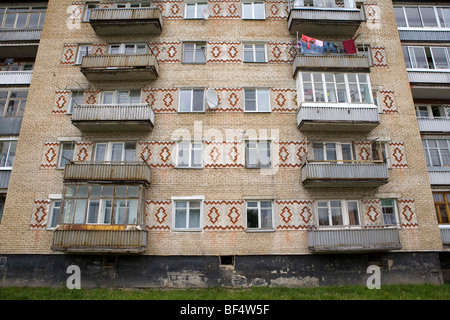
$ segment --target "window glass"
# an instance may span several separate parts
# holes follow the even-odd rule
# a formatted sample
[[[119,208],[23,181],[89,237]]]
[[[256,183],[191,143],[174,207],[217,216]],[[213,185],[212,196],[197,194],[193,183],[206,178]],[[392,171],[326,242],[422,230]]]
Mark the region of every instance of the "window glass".
[[[382,199],[381,201],[382,211],[384,223],[386,225],[391,225],[396,223],[395,210],[395,201],[392,199]]]
[[[58,224],[60,219],[61,205],[61,201],[52,201],[51,206],[50,212],[51,218],[47,226],[47,228],[53,228]]]
[[[433,47],[435,48],[431,48],[432,56],[433,56],[434,68],[437,69],[450,69],[450,64],[447,49],[445,48],[441,48]]]
[[[420,7],[420,14],[422,18],[423,27],[438,27],[438,24],[436,18],[435,12],[433,7]]]
[[[441,8],[437,8],[439,22],[441,27],[444,28],[449,28],[450,26],[450,7],[444,8],[446,7],[439,7]]]
[[[347,205],[348,215],[349,225],[358,225],[360,224],[359,220],[358,205],[357,201],[347,201]]]
[[[395,16],[396,18],[398,28],[399,27],[407,27],[407,25],[403,10],[403,7],[394,7]]]
[[[418,7],[405,7],[405,10],[408,22],[409,27],[422,27],[422,25]]]
[[[61,144],[61,149],[59,163],[58,167],[60,168],[64,168],[66,164],[71,163],[69,162],[73,160],[74,153],[75,143],[71,142],[66,142]]]

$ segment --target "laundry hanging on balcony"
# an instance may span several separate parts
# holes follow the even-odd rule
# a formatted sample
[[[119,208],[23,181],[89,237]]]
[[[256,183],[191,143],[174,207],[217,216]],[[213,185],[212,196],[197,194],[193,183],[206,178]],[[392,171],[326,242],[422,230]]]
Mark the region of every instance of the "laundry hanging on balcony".
[[[357,54],[357,49],[355,43],[353,39],[346,40],[341,42],[330,42],[317,39],[307,36],[302,34],[301,40],[298,43],[301,53],[336,53]]]

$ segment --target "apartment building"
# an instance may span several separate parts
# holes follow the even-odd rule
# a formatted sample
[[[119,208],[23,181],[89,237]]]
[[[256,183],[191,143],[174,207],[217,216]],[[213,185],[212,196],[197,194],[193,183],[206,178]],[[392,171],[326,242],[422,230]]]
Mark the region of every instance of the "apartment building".
[[[75,265],[81,269],[81,286],[176,287],[229,286],[310,286],[340,284],[366,284],[368,266],[379,265],[383,283],[442,283],[448,260],[441,234],[443,221],[436,219],[434,198],[446,191],[429,184],[430,169],[422,145],[430,141],[422,137],[416,115],[417,94],[403,56],[405,42],[398,21],[398,7],[389,0],[369,1],[250,1],[244,0],[96,1],[49,0],[33,73],[0,228],[1,284],[65,285],[68,266]],[[437,99],[433,88],[418,86],[418,93]],[[449,11],[436,4],[433,9],[449,20]],[[446,90],[435,89],[445,102]],[[438,30],[435,37],[447,37]]]

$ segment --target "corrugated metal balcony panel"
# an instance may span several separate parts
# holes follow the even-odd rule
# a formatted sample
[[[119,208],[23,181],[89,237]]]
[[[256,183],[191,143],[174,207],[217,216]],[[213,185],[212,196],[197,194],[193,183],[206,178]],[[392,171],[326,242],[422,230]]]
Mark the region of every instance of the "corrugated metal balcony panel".
[[[448,228],[445,226],[440,226],[440,232],[443,246],[450,246],[450,228]]]
[[[0,135],[19,135],[22,121],[22,117],[0,117]]]
[[[102,163],[89,162],[85,163],[70,163],[65,166],[64,177],[64,181],[116,181],[139,182],[150,183],[150,177],[151,169],[144,163]]]
[[[446,118],[418,118],[418,122],[420,131],[423,132],[450,132],[450,119]]]
[[[0,30],[0,42],[20,42],[39,41],[41,36],[42,30],[40,29],[22,29],[18,30]]]
[[[1,71],[0,74],[0,85],[28,85],[31,83],[32,75],[33,71]]]
[[[329,106],[317,104],[303,103],[297,113],[297,123],[300,130],[340,131],[346,130],[359,131],[370,131],[380,124],[378,107],[374,105],[351,105],[341,106],[331,105]]]
[[[321,8],[323,9],[308,7],[303,8],[291,8],[288,19],[288,28],[291,34],[296,34],[297,32],[310,35],[310,36],[319,35],[332,34],[346,36],[355,34],[361,23],[364,19],[364,15],[361,9],[329,8]]]
[[[420,42],[424,41],[428,42],[432,41],[433,42],[448,42],[450,38],[450,30],[438,30],[440,29],[432,30],[403,30],[399,29],[400,41],[409,41]]]
[[[116,130],[126,130],[130,129],[135,130],[139,129],[141,130],[153,128],[155,119],[154,111],[149,104],[136,104],[132,105],[79,105],[74,107],[72,115],[72,123],[81,130],[103,130],[107,129]]]
[[[379,228],[361,228],[323,229],[308,230],[308,247],[311,252],[353,252],[376,251],[383,251],[401,249],[400,237],[398,229],[394,227],[384,227],[380,226]]]
[[[69,252],[136,252],[134,253],[144,252],[147,246],[147,232],[144,230],[55,230],[53,234],[53,239],[52,250],[57,250]]]
[[[425,84],[441,84],[450,85],[450,72],[440,71],[437,69],[435,70],[428,70],[424,71],[414,70],[407,70],[410,83]]]
[[[155,8],[127,8],[93,9],[90,16],[90,23],[94,30],[99,35],[117,35],[140,34],[160,34],[162,31],[163,21],[161,12],[159,8],[153,7]]]
[[[158,77],[159,69],[157,60],[153,53],[144,53],[142,54],[116,54],[94,55],[87,55],[82,59],[81,68],[81,72],[90,80],[153,80]]]
[[[9,183],[11,172],[11,170],[0,170],[0,189],[5,189],[9,187]]]
[[[317,187],[377,187],[387,183],[389,177],[388,172],[387,164],[383,163],[357,162],[352,163],[339,163],[309,162],[304,164],[302,168],[302,181],[304,186]]]
[[[450,171],[443,170],[439,170],[439,168],[429,168],[428,171],[430,183],[432,185],[438,186],[441,185],[445,186],[446,185],[450,185]]]
[[[298,71],[315,70],[355,70],[359,71],[364,70],[370,70],[370,63],[369,58],[365,55],[360,54],[356,55],[340,54],[311,54],[299,53],[295,58],[292,66],[294,79]]]

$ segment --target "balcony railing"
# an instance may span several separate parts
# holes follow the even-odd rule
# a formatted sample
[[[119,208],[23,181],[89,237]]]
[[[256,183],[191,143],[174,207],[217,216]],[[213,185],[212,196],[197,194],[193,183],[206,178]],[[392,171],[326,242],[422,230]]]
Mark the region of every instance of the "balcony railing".
[[[1,71],[0,74],[0,85],[28,85],[31,83],[32,75],[33,71]]]
[[[438,186],[442,185],[443,186],[448,185],[446,186],[450,185],[450,167],[428,167],[428,171],[430,183],[431,185]]]
[[[81,163],[72,163],[66,164],[64,172],[64,181],[117,181],[121,182],[125,181],[130,182],[136,182],[148,184],[150,183],[150,168],[144,163],[126,162],[120,163],[110,162],[112,163],[86,162]]]
[[[92,9],[90,17],[90,23],[94,30],[99,35],[117,35],[140,34],[161,34],[163,23],[161,12],[159,8],[154,7],[152,8],[121,8],[99,9]]]
[[[8,136],[9,135],[19,135],[22,121],[22,117],[0,117],[0,135]]]
[[[442,241],[443,246],[449,247],[450,245],[450,228],[449,228],[445,226],[441,226],[439,227]]]
[[[450,71],[443,71],[438,69],[424,70],[415,70],[407,69],[409,81],[410,83],[425,84],[450,84]]]
[[[442,132],[450,132],[450,118],[438,117],[433,118],[419,117],[418,120],[419,128],[421,132],[433,133]]]
[[[362,10],[358,8],[329,8],[307,7],[291,7],[288,19],[288,28],[291,34],[301,33],[311,35],[328,35],[332,34],[344,36],[353,36],[358,29],[362,21],[364,21],[364,15]]]
[[[99,252],[134,253],[144,252],[147,247],[147,231],[135,228],[131,230],[64,230],[64,227],[54,231],[53,237],[52,250],[70,252],[80,252],[84,253],[91,252]]]
[[[16,30],[12,29],[13,30],[0,30],[0,42],[20,42],[39,41],[41,36],[42,30],[40,29],[20,29]]]
[[[381,226],[376,228],[353,228],[331,229],[323,228],[308,230],[308,247],[311,252],[356,252],[379,251],[384,251],[401,249],[402,246],[400,241],[399,230],[395,227],[385,227]]]
[[[441,30],[437,28],[435,30],[425,29],[422,30],[418,29],[413,30],[409,29],[403,29],[399,28],[400,41],[409,41],[420,42],[424,41],[429,42],[429,41],[440,42],[447,42],[450,37],[450,30]]]
[[[149,129],[154,127],[154,112],[149,104],[134,104],[132,105],[78,105],[73,108],[72,119],[72,123],[80,129],[83,130],[103,130],[109,128],[113,130],[132,129],[132,130],[141,129]]]
[[[153,53],[136,53],[134,54],[116,54],[94,55],[87,55],[83,57],[81,65],[81,72],[85,75],[88,80],[155,80],[158,76],[159,69],[157,60]]]
[[[370,69],[370,62],[368,56],[363,54],[357,54],[353,55],[347,54],[339,54],[299,53],[295,58],[292,66],[294,79],[297,72],[303,70],[338,70],[342,71],[355,70],[366,70]]]
[[[377,187],[387,183],[389,178],[387,164],[382,162],[357,161],[353,160],[349,161],[339,161],[340,163],[336,161],[319,161],[311,160],[310,162],[306,162],[302,167],[302,182],[305,187]]]
[[[341,106],[335,105],[329,106],[312,103],[303,103],[297,113],[297,118],[298,128],[302,130],[311,130],[330,131],[345,130],[370,131],[379,125],[379,113],[378,108],[374,105],[351,105]]]

